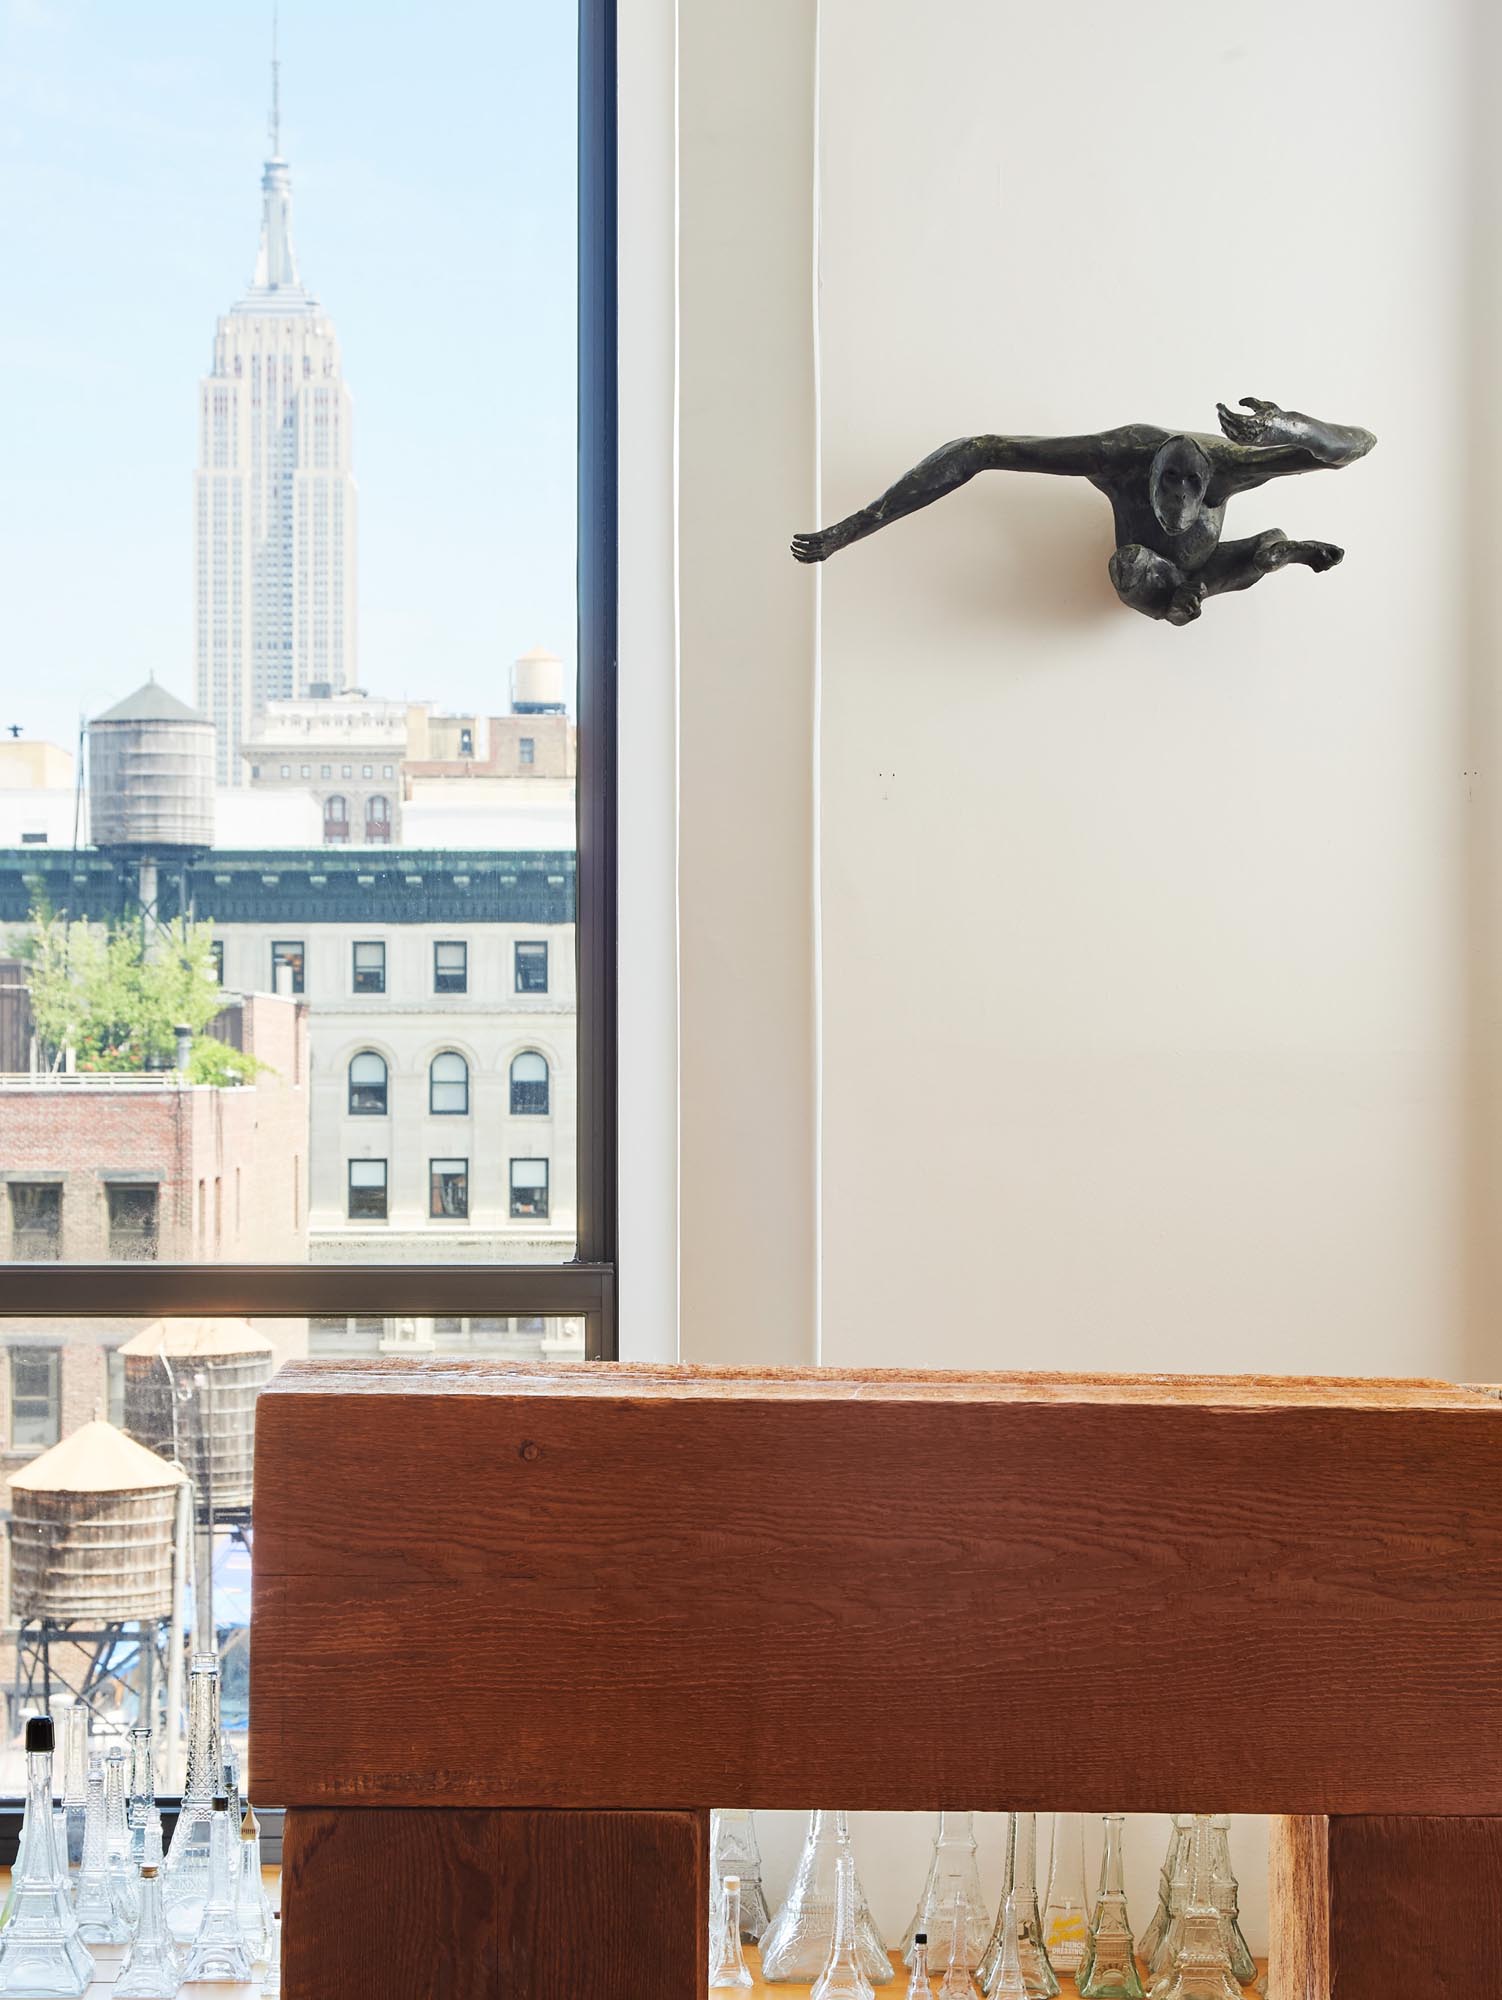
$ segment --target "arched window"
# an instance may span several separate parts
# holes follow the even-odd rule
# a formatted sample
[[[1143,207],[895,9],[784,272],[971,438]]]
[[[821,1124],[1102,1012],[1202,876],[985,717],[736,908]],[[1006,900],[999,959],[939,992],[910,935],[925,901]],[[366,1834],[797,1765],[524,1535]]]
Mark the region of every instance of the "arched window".
[[[528,1051],[515,1056],[510,1066],[510,1108],[513,1115],[547,1115],[550,1107],[549,1069],[545,1058],[538,1053]]]
[[[347,799],[342,795],[334,794],[324,800],[324,839],[326,843],[343,843],[349,840],[349,820]]]
[[[391,839],[391,811],[389,798],[384,795],[372,795],[366,802],[365,834],[367,843],[389,843]]]
[[[456,1052],[444,1052],[434,1057],[430,1069],[430,1112],[434,1114],[463,1115],[469,1111],[469,1071],[465,1059]]]
[[[388,1071],[386,1061],[376,1052],[364,1051],[354,1056],[349,1067],[348,1111],[354,1115],[386,1115],[388,1108]]]

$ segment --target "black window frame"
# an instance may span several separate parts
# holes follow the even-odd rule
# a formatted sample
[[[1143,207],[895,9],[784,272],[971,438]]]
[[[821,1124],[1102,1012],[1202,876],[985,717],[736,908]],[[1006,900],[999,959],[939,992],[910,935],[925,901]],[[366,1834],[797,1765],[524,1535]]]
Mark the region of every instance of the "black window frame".
[[[271,983],[270,990],[274,995],[278,992],[277,975],[280,964],[289,964],[293,966],[294,977],[290,990],[292,997],[303,996],[306,990],[306,939],[270,939],[271,965]],[[295,952],[297,960],[279,959],[278,953]]]
[[[433,941],[433,992],[438,993],[468,993],[469,948],[467,940],[444,939]],[[458,984],[445,984],[441,982],[455,978],[453,973],[440,970],[438,953],[444,949],[460,951],[464,965],[457,976]]]
[[[359,939],[351,942],[351,991],[355,994],[385,994],[387,989],[387,942],[383,939]],[[361,971],[359,954],[363,951],[378,951],[380,960],[376,984],[362,984],[362,979],[367,979],[372,975]]]
[[[429,1157],[428,1168],[428,1220],[470,1220],[470,1185],[469,1160],[467,1156]],[[445,1207],[435,1206],[436,1186],[439,1168],[453,1169],[457,1162],[458,1173],[450,1171],[447,1177],[462,1182],[463,1206],[458,1211]]]
[[[509,1157],[507,1181],[509,1218],[513,1220],[548,1221],[551,1214],[551,1159],[542,1155],[519,1155]],[[515,1170],[520,1165],[540,1165],[543,1169],[541,1210],[531,1209],[518,1209]]]
[[[64,1189],[61,1181],[55,1178],[28,1179],[18,1177],[10,1180],[8,1187],[10,1258],[12,1262],[56,1263],[61,1260],[62,1250]],[[18,1214],[19,1198],[45,1194],[51,1201],[40,1205],[52,1208],[53,1227],[39,1229],[34,1222],[22,1222]],[[38,1244],[45,1246],[38,1255]]]
[[[118,1270],[121,1265],[155,1264],[159,1256],[162,1215],[162,1191],[159,1182],[106,1181],[104,1188],[106,1243],[111,1262],[108,1268]],[[150,1224],[140,1229],[121,1227],[116,1210],[128,1206],[126,1197],[150,1195]],[[144,1247],[134,1252],[126,1248],[116,1249],[117,1241],[124,1246],[137,1241]]]
[[[515,940],[513,947],[514,990],[517,994],[546,995],[551,989],[551,967],[548,940]],[[534,959],[524,959],[523,954],[541,953],[542,979],[540,984],[523,981],[523,963],[536,963]]]
[[[385,1117],[389,1115],[390,1081],[390,1064],[386,1057],[374,1049],[360,1049],[351,1056],[346,1075],[347,1090],[346,1113],[351,1116]],[[356,1091],[372,1091],[374,1086],[367,1083],[357,1083],[354,1076],[354,1065],[367,1056],[381,1063],[380,1106],[356,1103]]]
[[[351,1158],[347,1161],[346,1192],[346,1218],[352,1221],[389,1221],[390,1191],[390,1160],[384,1157],[379,1159]],[[355,1168],[377,1166],[382,1169],[382,1178],[379,1184],[380,1206],[378,1211],[362,1207],[357,1209],[355,1202],[356,1191]],[[361,1188],[362,1195],[373,1193],[375,1184],[371,1183]]]
[[[62,1345],[23,1340],[9,1347],[9,1434],[6,1447],[11,1452],[43,1452],[58,1443],[61,1435],[62,1399]],[[47,1421],[52,1435],[46,1437],[21,1439],[16,1436],[17,1405],[23,1400],[30,1402],[46,1401]],[[34,1365],[39,1359],[48,1365],[50,1386],[43,1398],[29,1392],[24,1399],[16,1386],[17,1364]]]
[[[578,658],[577,867],[575,955],[579,1033],[577,1073],[577,1232],[574,1259],[560,1262],[243,1265],[82,1263],[12,1267],[5,1272],[8,1315],[42,1317],[279,1316],[464,1313],[584,1318],[589,1358],[610,1360],[617,1352],[616,928],[617,497],[616,174],[616,0],[578,0],[578,433],[577,486]]]
[[[515,1052],[508,1065],[508,1106],[510,1116],[551,1117],[552,1083],[552,1065],[540,1050],[530,1048]],[[531,1056],[544,1064],[545,1074],[541,1085],[542,1101],[518,1101],[519,1093],[535,1093],[539,1087],[533,1079],[518,1080],[515,1073],[517,1063]]]

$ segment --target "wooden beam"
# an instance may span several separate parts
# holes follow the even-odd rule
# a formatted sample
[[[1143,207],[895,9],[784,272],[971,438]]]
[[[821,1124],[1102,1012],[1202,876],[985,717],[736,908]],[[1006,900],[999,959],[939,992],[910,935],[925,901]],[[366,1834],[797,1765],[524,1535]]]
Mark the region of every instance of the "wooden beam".
[[[252,1717],[258,1787],[288,1804],[652,1808],[728,1799],[758,1807],[934,1808],[958,1795],[981,1807],[1156,1809],[1171,1797],[1209,1798],[1234,1811],[1502,1813],[1502,1402],[1442,1384],[780,1373],[442,1363],[289,1366],[259,1400]]]
[[[688,1813],[550,1813],[360,1809],[288,1811],[285,1822],[283,1883],[285,2000],[412,2000],[416,1994],[456,2000],[608,2000],[701,2000],[707,1984],[707,1826],[703,1815]]]
[[[1383,1815],[1331,1818],[1329,1825],[1330,1921],[1330,2000],[1368,2000],[1372,1995],[1424,1994],[1473,2000],[1495,2000],[1502,1991],[1502,1820],[1491,1818],[1430,1818]]]
[[[1328,1859],[1329,1821],[1325,1816],[1272,1817],[1269,1827],[1269,2000],[1330,2000],[1329,1879]]]

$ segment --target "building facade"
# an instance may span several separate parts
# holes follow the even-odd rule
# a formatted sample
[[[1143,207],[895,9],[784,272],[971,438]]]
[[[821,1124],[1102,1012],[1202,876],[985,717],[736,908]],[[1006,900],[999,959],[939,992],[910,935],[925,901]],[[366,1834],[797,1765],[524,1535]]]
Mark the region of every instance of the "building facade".
[[[326,693],[269,702],[255,717],[241,751],[249,785],[259,792],[311,794],[317,802],[324,843],[332,845],[388,845],[401,840],[401,771],[407,751],[409,707],[405,702],[379,699],[353,688],[342,694]]]
[[[195,510],[195,644],[197,705],[216,725],[216,783],[232,787],[246,782],[244,751],[254,713],[269,701],[350,687],[356,679],[356,496],[351,453],[352,403],[332,322],[300,281],[292,242],[290,177],[274,115],[272,155],[264,166],[262,227],[255,273],[248,291],[217,322],[211,371],[200,383]]]

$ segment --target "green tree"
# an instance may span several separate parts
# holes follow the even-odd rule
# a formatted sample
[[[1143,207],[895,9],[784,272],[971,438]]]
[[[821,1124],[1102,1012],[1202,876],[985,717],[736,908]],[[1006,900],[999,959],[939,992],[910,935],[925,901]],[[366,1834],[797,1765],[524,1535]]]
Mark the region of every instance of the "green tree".
[[[178,919],[146,938],[141,927],[121,924],[99,926],[66,918],[39,907],[33,910],[29,932],[20,945],[38,1037],[55,1053],[71,1049],[79,1070],[131,1072],[175,1066],[178,1027],[187,1027],[193,1038],[188,1074],[192,1081],[225,1085],[251,1079],[265,1065],[205,1033],[224,1000],[213,969],[211,927]]]

